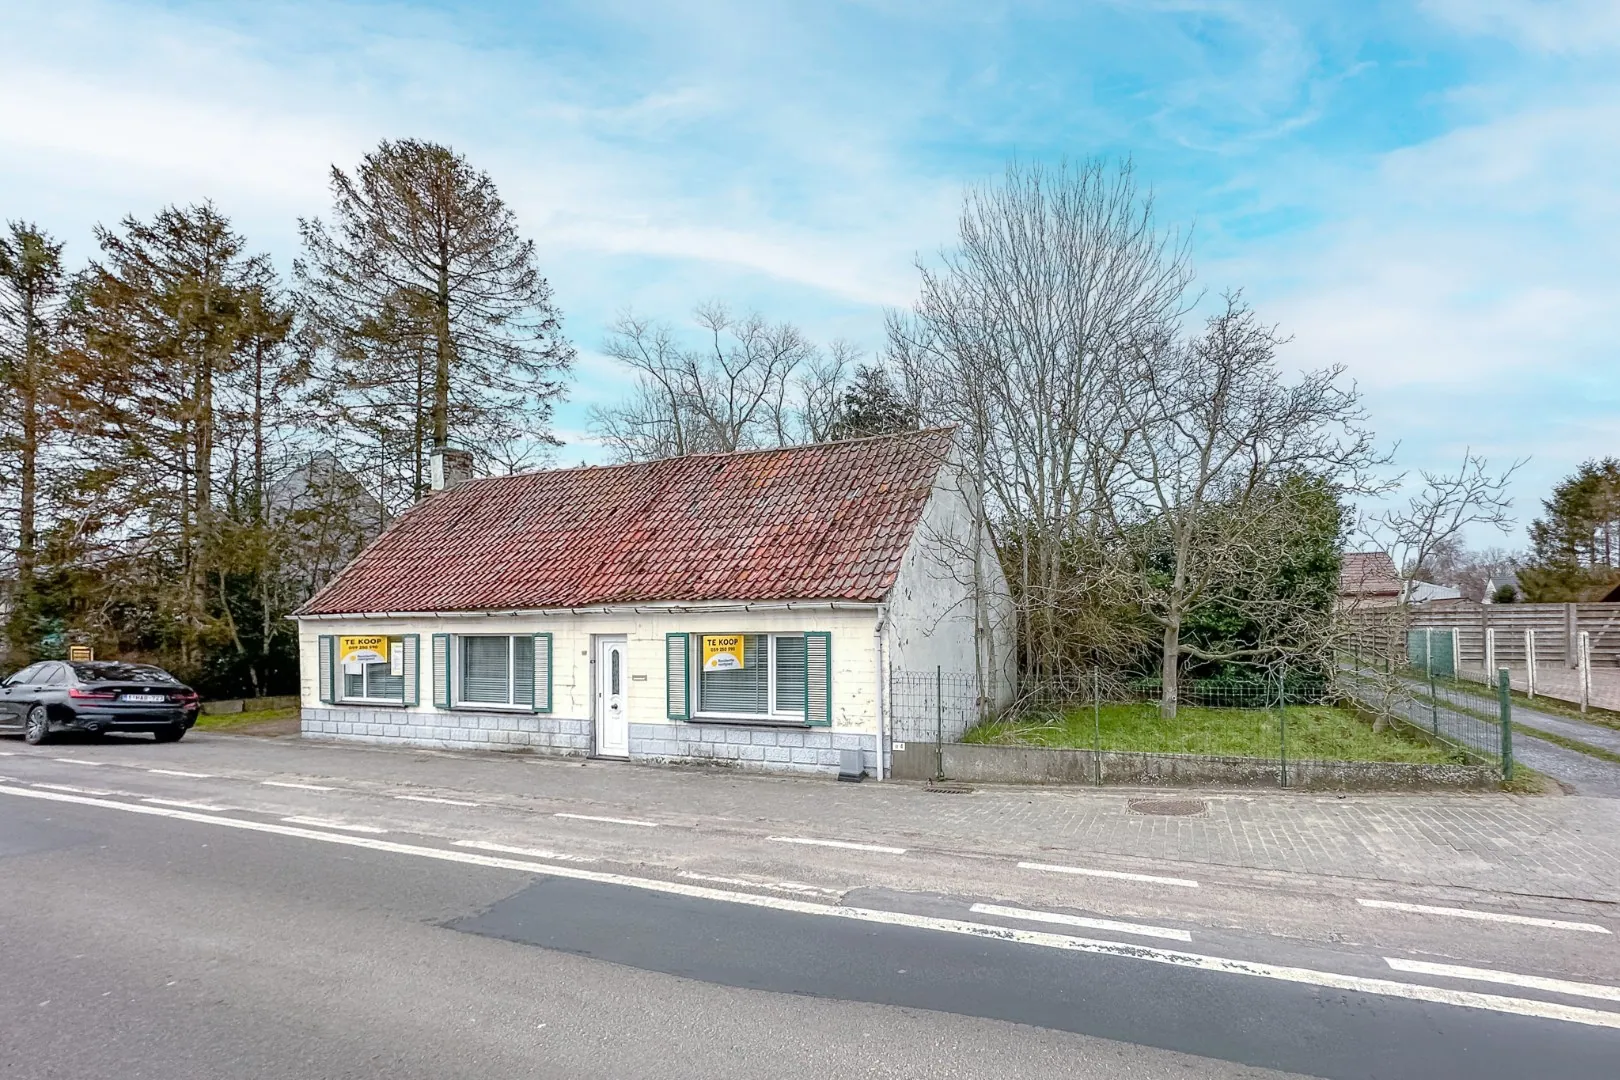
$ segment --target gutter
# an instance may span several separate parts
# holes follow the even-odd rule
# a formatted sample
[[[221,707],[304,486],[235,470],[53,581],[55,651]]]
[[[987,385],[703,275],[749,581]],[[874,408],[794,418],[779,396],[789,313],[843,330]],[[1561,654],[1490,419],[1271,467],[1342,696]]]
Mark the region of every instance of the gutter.
[[[572,608],[549,608],[476,611],[394,611],[309,614],[290,614],[287,618],[296,621],[327,621],[423,618],[485,618],[522,616],[563,617],[591,614],[640,614],[793,611],[840,611],[877,612],[881,621],[886,606],[883,602],[823,601],[727,602],[667,602],[663,603],[603,605]]]
[[[877,607],[877,616],[874,634],[875,697],[877,720],[877,744],[876,749],[877,771],[875,779],[880,781],[886,780],[888,743],[886,738],[887,718],[885,655],[885,632],[887,628],[887,605],[879,603]]]

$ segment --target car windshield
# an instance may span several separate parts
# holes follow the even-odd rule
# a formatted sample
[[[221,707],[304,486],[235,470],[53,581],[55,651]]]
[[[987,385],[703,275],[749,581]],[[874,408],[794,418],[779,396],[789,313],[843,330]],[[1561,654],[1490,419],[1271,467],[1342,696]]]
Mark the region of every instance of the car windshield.
[[[159,668],[147,665],[107,662],[75,662],[70,665],[81,682],[113,681],[117,682],[140,681],[161,681],[171,683],[178,682],[173,676]]]

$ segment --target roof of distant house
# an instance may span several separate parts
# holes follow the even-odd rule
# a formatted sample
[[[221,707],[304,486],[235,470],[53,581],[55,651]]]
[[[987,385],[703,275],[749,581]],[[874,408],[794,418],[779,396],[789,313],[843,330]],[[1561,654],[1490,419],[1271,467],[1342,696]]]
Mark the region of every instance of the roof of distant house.
[[[1348,552],[1342,556],[1339,596],[1353,598],[1400,597],[1403,584],[1390,554],[1382,551]]]
[[[951,429],[935,430],[775,450],[695,455],[618,466],[586,467],[471,480],[435,495],[403,515],[337,577],[299,610],[299,614],[528,610],[661,601],[882,600],[890,591],[953,440]]]

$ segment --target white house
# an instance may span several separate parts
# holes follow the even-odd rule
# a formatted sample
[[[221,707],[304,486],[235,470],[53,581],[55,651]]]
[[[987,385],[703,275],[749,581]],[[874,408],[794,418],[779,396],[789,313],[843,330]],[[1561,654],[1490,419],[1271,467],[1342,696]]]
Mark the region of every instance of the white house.
[[[474,479],[437,493],[404,515],[299,611],[304,736],[424,746],[511,749],[651,761],[708,760],[761,769],[839,772],[842,751],[858,749],[864,771],[881,776],[879,748],[888,749],[891,671],[976,673],[990,703],[1010,701],[1015,669],[1008,590],[949,429],[816,445]]]

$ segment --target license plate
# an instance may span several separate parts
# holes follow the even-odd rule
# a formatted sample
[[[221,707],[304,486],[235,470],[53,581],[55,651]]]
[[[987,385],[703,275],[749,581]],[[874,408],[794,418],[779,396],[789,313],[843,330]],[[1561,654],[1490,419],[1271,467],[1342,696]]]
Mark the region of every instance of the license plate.
[[[144,704],[159,704],[168,702],[167,696],[159,694],[123,694],[121,700],[126,702]]]

